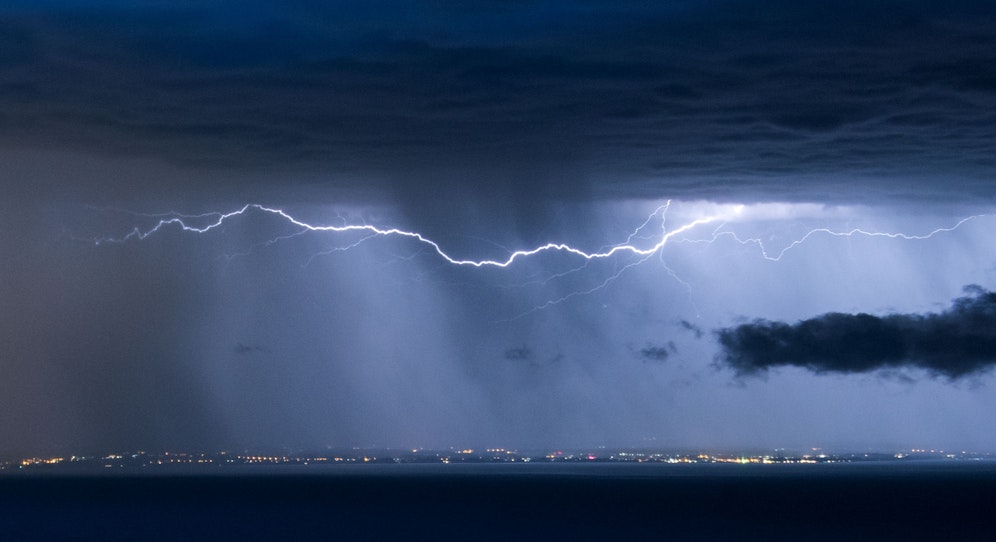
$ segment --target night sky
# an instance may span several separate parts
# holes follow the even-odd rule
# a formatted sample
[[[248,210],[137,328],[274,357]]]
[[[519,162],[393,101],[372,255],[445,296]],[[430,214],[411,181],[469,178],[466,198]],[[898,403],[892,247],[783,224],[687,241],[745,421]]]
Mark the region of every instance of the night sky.
[[[0,415],[0,454],[158,449],[312,449],[330,446],[612,446],[995,450],[996,446],[996,236],[996,9],[987,1],[473,1],[211,2],[7,0],[0,9]],[[451,260],[499,261],[551,242],[585,253],[554,249],[517,257],[507,266],[454,264]],[[366,225],[380,230],[314,231],[306,226]],[[392,228],[424,236],[378,235]]]

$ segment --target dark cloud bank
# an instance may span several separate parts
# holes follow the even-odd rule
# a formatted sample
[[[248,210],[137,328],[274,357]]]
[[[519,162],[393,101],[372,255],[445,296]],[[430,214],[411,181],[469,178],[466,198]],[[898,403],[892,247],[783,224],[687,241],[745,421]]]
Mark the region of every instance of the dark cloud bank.
[[[717,361],[736,371],[738,375],[758,375],[773,367],[790,366],[801,367],[817,373],[855,373],[904,368],[924,369],[931,375],[956,379],[990,370],[996,363],[996,293],[974,286],[967,286],[966,296],[954,300],[951,307],[941,313],[885,315],[829,313],[792,324],[760,319],[734,327],[715,331],[722,349]]]
[[[996,98],[996,11],[989,2],[756,2],[738,0],[691,2],[476,2],[453,9],[437,2],[247,2],[177,3],[108,1],[94,4],[15,2],[0,10],[0,145],[153,158],[195,169],[292,172],[332,190],[375,186],[410,202],[431,184],[460,194],[527,194],[527,199],[599,196],[695,199],[865,199],[872,196],[991,199]],[[173,189],[232,191],[247,183],[212,175],[209,181],[174,181]],[[99,188],[142,193],[149,187],[104,182]]]

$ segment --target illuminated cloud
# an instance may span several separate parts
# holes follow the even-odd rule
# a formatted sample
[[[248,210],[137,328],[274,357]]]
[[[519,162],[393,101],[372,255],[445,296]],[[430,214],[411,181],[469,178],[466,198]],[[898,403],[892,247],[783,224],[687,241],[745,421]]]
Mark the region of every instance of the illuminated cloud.
[[[968,295],[955,300],[950,308],[940,313],[885,315],[829,313],[792,324],[777,321],[759,320],[715,331],[722,349],[718,360],[741,375],[755,375],[776,367],[791,366],[801,367],[817,373],[858,373],[901,368],[922,369],[935,376],[943,376],[953,380],[991,370],[996,364],[996,293],[975,286],[965,288]]]

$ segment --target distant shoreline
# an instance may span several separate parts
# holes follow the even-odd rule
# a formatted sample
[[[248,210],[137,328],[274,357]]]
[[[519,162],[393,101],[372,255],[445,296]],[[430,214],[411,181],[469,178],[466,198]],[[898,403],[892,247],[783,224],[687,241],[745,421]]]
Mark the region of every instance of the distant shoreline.
[[[745,454],[700,452],[683,453],[638,449],[618,449],[535,451],[522,452],[503,448],[481,450],[465,449],[431,450],[356,449],[335,451],[270,454],[243,452],[132,452],[101,455],[81,455],[21,458],[0,463],[0,474],[20,472],[48,473],[137,471],[176,472],[257,471],[289,472],[307,467],[310,472],[333,472],[345,470],[361,470],[372,466],[403,465],[439,465],[443,467],[463,465],[516,464],[537,467],[544,465],[783,465],[879,464],[896,465],[981,464],[996,465],[996,454],[963,452],[951,453],[935,450],[912,450],[900,452],[826,453],[817,450],[803,454],[779,452]]]

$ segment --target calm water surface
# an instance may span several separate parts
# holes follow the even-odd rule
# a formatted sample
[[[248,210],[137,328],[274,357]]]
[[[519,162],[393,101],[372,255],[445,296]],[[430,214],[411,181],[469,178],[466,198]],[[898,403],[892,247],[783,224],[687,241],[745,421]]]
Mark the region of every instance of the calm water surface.
[[[449,465],[422,464],[329,466],[250,467],[59,474],[5,474],[0,477],[0,536],[4,540],[516,540],[614,540],[637,537],[654,540],[992,540],[996,529],[996,462],[965,462],[867,463],[823,465],[494,464]]]

